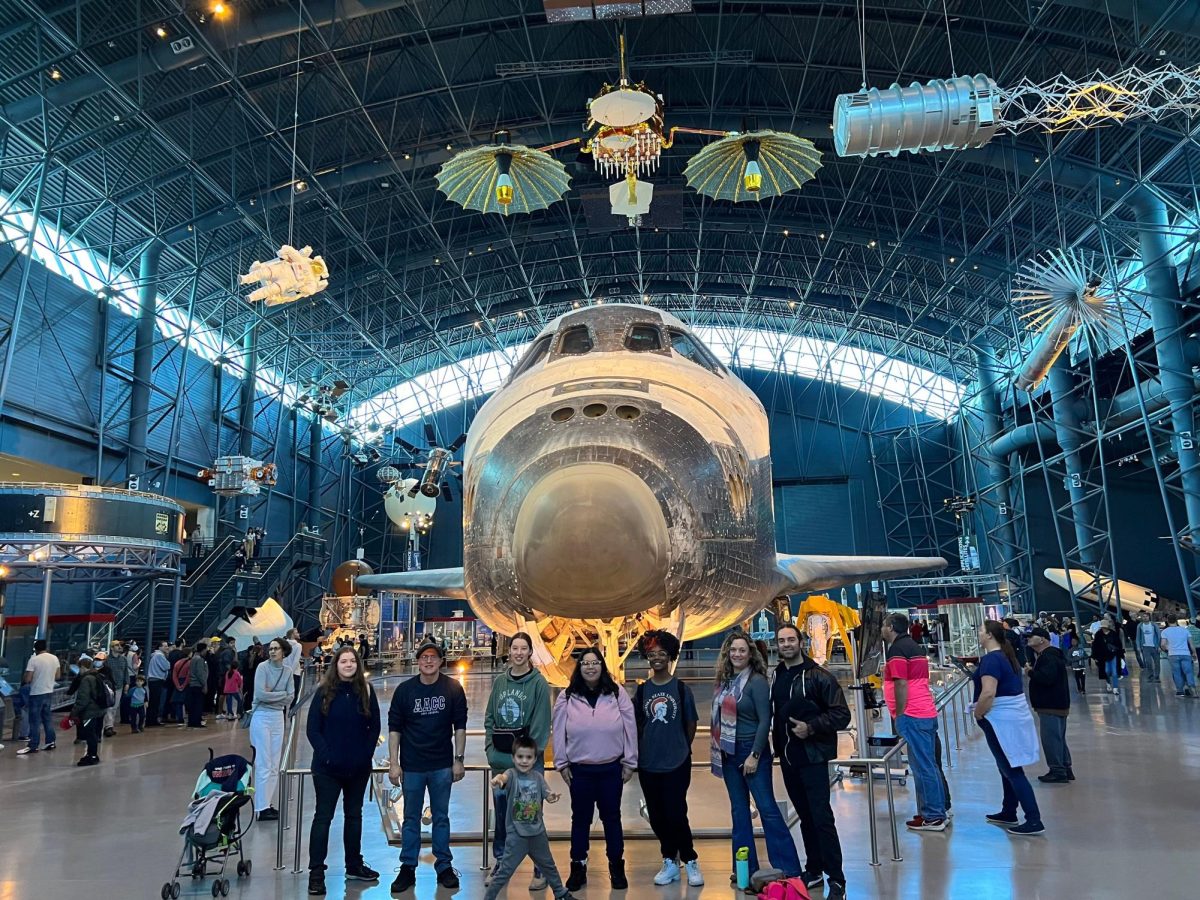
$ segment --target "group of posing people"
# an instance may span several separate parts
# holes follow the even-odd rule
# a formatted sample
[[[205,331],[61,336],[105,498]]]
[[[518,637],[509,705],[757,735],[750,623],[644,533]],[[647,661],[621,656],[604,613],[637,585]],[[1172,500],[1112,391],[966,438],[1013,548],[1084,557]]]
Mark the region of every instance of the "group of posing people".
[[[589,882],[590,828],[597,813],[603,826],[608,879],[612,889],[627,889],[620,810],[624,785],[637,775],[664,862],[652,881],[661,886],[686,878],[690,885],[704,885],[689,825],[687,799],[699,713],[691,689],[670,672],[679,652],[679,640],[665,631],[644,634],[638,647],[651,674],[631,695],[611,677],[602,653],[594,647],[579,653],[570,682],[551,705],[549,685],[531,665],[533,642],[524,632],[510,638],[508,667],[495,680],[485,712],[485,743],[495,807],[494,864],[486,878],[486,900],[495,898],[527,856],[535,863],[531,890],[549,887],[560,900]],[[811,887],[829,877],[829,898],[845,898],[841,851],[829,799],[828,762],[836,756],[838,732],[851,718],[838,681],[802,653],[800,631],[788,624],[779,628],[780,666],[769,677],[763,655],[743,631],[729,635],[721,648],[710,715],[710,768],[726,785],[733,816],[730,873],[739,849],[747,854],[750,871],[759,868],[749,799],[758,807],[771,864],[788,876],[802,875]],[[404,802],[400,869],[390,888],[396,895],[414,887],[421,842],[421,814],[428,798],[437,884],[452,890],[460,886],[450,845],[449,801],[453,785],[465,775],[467,704],[462,685],[442,671],[446,650],[434,641],[417,647],[417,675],[396,687],[387,714],[389,779]],[[309,848],[309,894],[324,895],[329,828],[340,798],[345,818],[343,834],[347,879],[373,881],[380,875],[366,865],[361,853],[362,805],[382,724],[379,704],[354,647],[337,649],[309,708],[307,723],[316,803]],[[544,778],[543,761],[552,737],[555,768],[564,783],[571,810],[570,869],[564,881],[550,850],[542,806],[561,799]],[[778,755],[787,791],[800,815],[807,867],[803,865],[772,792],[773,753]],[[256,796],[271,796],[275,787],[260,780]],[[272,658],[286,650],[272,641]],[[255,715],[261,706],[256,688]]]

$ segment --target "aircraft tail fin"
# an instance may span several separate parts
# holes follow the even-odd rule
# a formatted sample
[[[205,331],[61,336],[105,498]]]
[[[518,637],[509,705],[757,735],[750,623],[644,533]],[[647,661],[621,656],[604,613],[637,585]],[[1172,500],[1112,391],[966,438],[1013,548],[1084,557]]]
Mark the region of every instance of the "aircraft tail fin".
[[[947,567],[947,561],[940,557],[833,556],[816,556],[777,554],[776,588],[779,594],[788,594],[821,591],[856,583],[905,575],[911,576]]]
[[[388,590],[442,597],[450,599],[466,599],[464,572],[461,567],[453,568],[422,570],[366,575],[356,578],[355,584],[377,590]]]

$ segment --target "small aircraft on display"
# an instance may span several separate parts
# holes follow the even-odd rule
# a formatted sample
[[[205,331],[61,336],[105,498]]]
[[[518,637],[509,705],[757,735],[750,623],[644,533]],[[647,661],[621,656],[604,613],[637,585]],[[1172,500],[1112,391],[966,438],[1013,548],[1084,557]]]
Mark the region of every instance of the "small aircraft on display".
[[[616,677],[644,631],[663,627],[685,641],[720,632],[773,605],[787,619],[787,595],[944,568],[943,558],[788,555],[776,553],[768,422],[762,402],[675,317],[647,305],[603,304],[564,314],[543,329],[502,387],[481,407],[467,434],[463,463],[464,567],[369,575],[358,580],[362,587],[464,599],[487,626],[506,635],[524,629],[534,638],[534,661],[553,683],[564,684],[572,669],[571,653],[598,644]]]

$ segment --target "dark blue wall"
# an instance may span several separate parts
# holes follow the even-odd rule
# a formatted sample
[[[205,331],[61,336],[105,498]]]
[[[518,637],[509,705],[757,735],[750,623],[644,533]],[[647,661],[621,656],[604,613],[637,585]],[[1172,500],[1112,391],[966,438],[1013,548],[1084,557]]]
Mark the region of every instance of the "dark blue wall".
[[[107,485],[125,485],[134,320],[61,276],[33,262],[21,318],[0,427],[0,452],[67,469]],[[238,379],[165,338],[154,347],[154,370],[147,445],[151,463],[161,466],[167,455],[181,365],[184,388],[180,399],[175,464],[159,488],[144,483],[142,487],[198,506],[215,506],[216,498],[196,473],[219,455],[238,452]],[[266,528],[268,542],[287,540],[300,521],[313,521],[307,505],[311,467],[308,460],[310,414],[295,415],[270,396],[257,395],[253,454],[278,466],[278,486],[251,501],[251,518],[237,521],[232,504],[221,504],[232,529],[255,525]],[[334,433],[325,438],[320,470],[326,532],[346,533],[346,499],[338,496],[343,441]],[[14,315],[25,257],[4,269],[14,256],[11,247],[0,249],[0,318],[6,330]],[[52,613],[78,613],[90,609],[92,589],[63,587],[54,592]],[[13,585],[8,594],[8,615],[30,615],[40,609],[40,588]],[[109,361],[102,406],[100,361],[106,335]],[[102,429],[104,453],[98,460],[97,448]]]

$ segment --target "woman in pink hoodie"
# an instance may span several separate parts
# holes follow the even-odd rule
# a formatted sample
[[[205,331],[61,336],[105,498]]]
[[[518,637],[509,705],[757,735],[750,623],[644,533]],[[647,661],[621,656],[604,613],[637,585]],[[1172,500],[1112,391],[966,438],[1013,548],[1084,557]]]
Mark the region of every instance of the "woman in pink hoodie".
[[[623,837],[620,815],[622,787],[633,777],[638,761],[638,742],[634,710],[628,695],[610,676],[599,648],[589,648],[580,654],[569,684],[558,696],[552,714],[552,732],[556,768],[569,787],[572,813],[571,844],[571,871],[565,887],[572,892],[586,885],[590,829],[597,806],[604,830],[611,888],[624,891],[628,885],[624,870]]]

